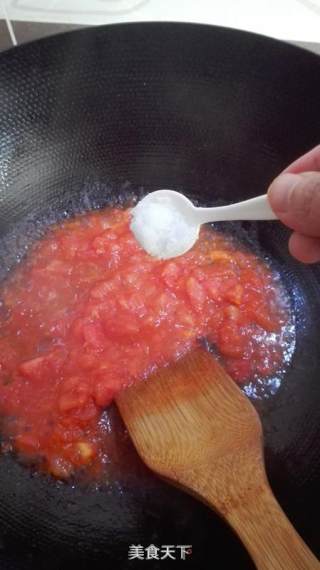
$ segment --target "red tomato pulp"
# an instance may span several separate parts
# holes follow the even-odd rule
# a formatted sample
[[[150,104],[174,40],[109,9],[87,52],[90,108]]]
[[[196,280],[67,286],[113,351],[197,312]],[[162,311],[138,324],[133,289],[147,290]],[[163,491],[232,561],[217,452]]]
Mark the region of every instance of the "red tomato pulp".
[[[232,239],[208,229],[203,230],[197,244],[190,252],[174,260],[162,261],[152,258],[140,248],[129,228],[129,210],[107,209],[103,211],[82,215],[53,227],[45,238],[36,243],[26,259],[9,277],[3,287],[0,320],[0,411],[3,418],[3,430],[16,451],[39,462],[45,470],[61,478],[66,478],[78,468],[101,463],[105,441],[101,429],[101,414],[122,387],[136,379],[148,376],[154,369],[175,359],[191,348],[199,337],[206,337],[216,347],[233,378],[241,383],[251,379],[266,377],[279,369],[283,360],[282,331],[288,320],[288,308],[280,285],[268,266],[254,255],[239,248]]]

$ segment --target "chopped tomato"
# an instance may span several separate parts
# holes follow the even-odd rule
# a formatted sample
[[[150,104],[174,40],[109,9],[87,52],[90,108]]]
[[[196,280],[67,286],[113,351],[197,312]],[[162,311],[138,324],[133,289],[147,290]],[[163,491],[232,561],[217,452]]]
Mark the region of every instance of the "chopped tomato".
[[[173,260],[156,260],[145,253],[134,239],[129,226],[130,210],[110,209],[81,215],[54,227],[34,246],[26,260],[17,267],[2,286],[0,318],[0,409],[4,434],[19,453],[39,463],[40,468],[64,480],[85,467],[93,472],[110,466],[109,453],[115,446],[107,423],[102,421],[103,413],[123,387],[148,376],[156,368],[167,364],[194,347],[198,338],[207,338],[216,348],[233,378],[240,383],[274,374],[281,366],[284,348],[281,343],[284,328],[289,321],[288,305],[281,286],[268,266],[251,253],[239,249],[231,238],[207,228],[202,230],[198,242],[190,252]]]

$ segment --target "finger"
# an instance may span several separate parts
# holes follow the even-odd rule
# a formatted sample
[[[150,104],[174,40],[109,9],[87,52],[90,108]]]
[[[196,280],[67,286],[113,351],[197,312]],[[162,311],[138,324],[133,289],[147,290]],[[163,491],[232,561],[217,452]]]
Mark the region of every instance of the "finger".
[[[313,263],[320,262],[320,239],[307,236],[294,232],[291,236],[289,240],[289,250],[292,256],[293,256],[298,260],[304,263]]]
[[[320,144],[299,158],[287,167],[283,172],[284,173],[288,172],[295,173],[299,173],[309,171],[320,171]]]
[[[269,188],[268,193],[270,204],[272,208],[280,220],[289,227],[301,234],[316,237],[320,237],[320,172],[306,172],[308,173],[296,174],[288,173],[282,174],[275,179]]]

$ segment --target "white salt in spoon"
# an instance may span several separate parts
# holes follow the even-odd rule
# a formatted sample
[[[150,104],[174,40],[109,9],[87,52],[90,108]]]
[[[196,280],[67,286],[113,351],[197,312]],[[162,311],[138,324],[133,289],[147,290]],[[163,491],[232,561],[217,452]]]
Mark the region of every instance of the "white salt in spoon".
[[[264,195],[235,204],[219,207],[206,208],[202,207],[195,207],[190,200],[180,193],[170,190],[159,190],[149,194],[140,201],[132,211],[131,229],[141,246],[152,256],[163,259],[167,259],[184,254],[194,245],[198,238],[200,226],[204,223],[223,221],[248,220],[273,220],[277,219],[269,204],[268,197]]]

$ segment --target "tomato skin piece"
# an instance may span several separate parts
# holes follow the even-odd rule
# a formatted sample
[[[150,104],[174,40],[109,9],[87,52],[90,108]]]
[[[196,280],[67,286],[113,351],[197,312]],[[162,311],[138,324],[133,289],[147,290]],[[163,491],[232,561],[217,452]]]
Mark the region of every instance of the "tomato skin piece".
[[[239,321],[240,315],[241,314],[239,308],[233,304],[229,304],[231,305],[226,306],[224,310],[224,314],[226,318],[231,320],[234,321]]]
[[[102,325],[98,322],[99,323],[89,323],[84,325],[82,331],[84,338],[85,342],[95,348],[99,350],[100,349],[102,350],[106,343],[106,337],[103,331]]]
[[[93,460],[96,454],[96,448],[91,443],[84,441],[78,441],[73,447],[74,454],[72,456],[72,463],[77,466],[87,465],[89,463]]]
[[[19,366],[19,372],[24,376],[30,379],[37,378],[41,376],[43,370],[43,366],[45,365],[47,361],[45,357],[38,357],[31,360],[27,361],[23,363]]]
[[[62,395],[59,401],[59,410],[64,413],[69,411],[75,409],[79,408],[83,406],[87,400],[87,396],[86,394],[72,393],[68,393],[63,395]]]
[[[100,408],[104,408],[108,406],[113,401],[116,391],[110,384],[107,380],[105,382],[101,381],[96,384],[94,391],[94,399],[96,403]]]
[[[186,286],[189,297],[192,304],[197,310],[201,310],[206,300],[206,296],[205,291],[201,285],[194,277],[190,277],[187,281]]]
[[[90,395],[90,387],[82,380],[76,377],[72,377],[63,386],[64,390],[59,399],[58,406],[59,404],[59,410],[63,413],[76,409],[83,407],[87,402]]]
[[[69,479],[71,475],[72,475],[74,471],[74,467],[72,463],[64,458],[64,455],[61,455],[59,451],[58,454],[51,453],[47,462],[46,469],[49,473],[58,479],[65,480]]]
[[[210,257],[211,261],[215,262],[220,261],[225,262],[229,262],[233,263],[235,260],[234,255],[230,252],[224,251],[226,250],[212,250],[214,251],[210,252]]]
[[[224,300],[229,302],[233,304],[233,305],[240,306],[243,298],[243,287],[239,284],[238,284],[226,291],[224,295]]]
[[[161,274],[163,279],[165,283],[168,287],[174,287],[176,284],[181,274],[181,270],[177,264],[171,261],[171,262],[167,263]]]
[[[224,322],[221,328],[219,335],[219,340],[218,344],[222,354],[231,358],[243,356],[247,348],[247,340],[236,325],[232,321],[228,322]]]
[[[258,325],[264,330],[268,332],[277,332],[279,328],[279,324],[270,318],[270,317],[265,310],[260,310],[258,309],[251,312],[251,317],[253,322],[254,322]]]
[[[27,455],[37,455],[40,449],[40,441],[33,435],[29,433],[23,433],[18,435],[15,439],[15,443],[18,450],[23,453]]]
[[[250,359],[246,359],[234,357],[228,361],[227,369],[229,373],[238,383],[243,384],[247,379],[251,377],[252,371],[252,367]]]

